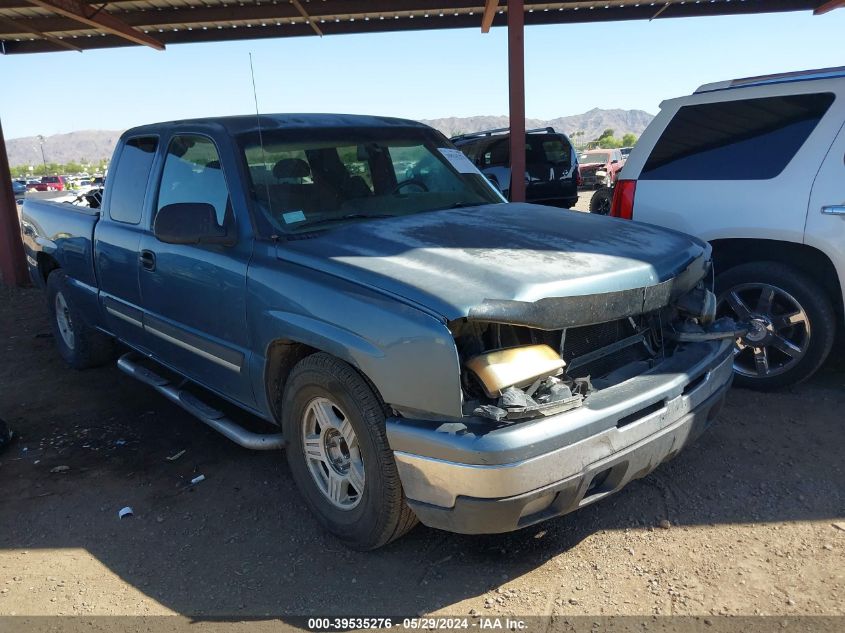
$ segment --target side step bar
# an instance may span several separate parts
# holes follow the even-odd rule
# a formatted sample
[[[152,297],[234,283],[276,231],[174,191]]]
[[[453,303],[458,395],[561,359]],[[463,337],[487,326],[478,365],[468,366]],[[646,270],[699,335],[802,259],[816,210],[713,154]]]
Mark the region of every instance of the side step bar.
[[[151,387],[195,417],[242,447],[253,450],[277,450],[285,447],[285,440],[282,434],[260,434],[249,431],[228,418],[221,412],[205,404],[188,391],[177,387],[153,371],[137,363],[137,353],[129,352],[119,358],[117,365],[121,371]]]

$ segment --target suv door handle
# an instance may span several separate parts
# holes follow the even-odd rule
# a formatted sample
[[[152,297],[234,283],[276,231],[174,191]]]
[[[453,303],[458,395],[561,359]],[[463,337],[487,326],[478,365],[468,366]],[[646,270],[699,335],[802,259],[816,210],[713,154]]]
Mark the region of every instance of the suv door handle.
[[[823,206],[821,210],[822,213],[828,215],[838,215],[845,216],[845,205],[832,205],[828,206]]]
[[[152,251],[148,250],[142,250],[139,255],[139,262],[143,268],[150,271],[154,271],[156,266],[156,260],[155,255]]]

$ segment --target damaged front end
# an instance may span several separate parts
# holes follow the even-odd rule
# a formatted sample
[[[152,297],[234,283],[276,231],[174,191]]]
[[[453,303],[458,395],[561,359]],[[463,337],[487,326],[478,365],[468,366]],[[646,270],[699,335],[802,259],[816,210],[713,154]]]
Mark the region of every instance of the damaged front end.
[[[579,407],[595,392],[614,386],[654,368],[681,347],[699,342],[740,336],[745,332],[741,325],[729,320],[714,321],[716,299],[703,280],[706,269],[693,276],[678,277],[658,286],[602,295],[547,299],[532,303],[511,301],[489,302],[470,313],[469,317],[450,324],[462,364],[462,386],[464,397],[464,415],[483,417],[503,424],[562,413]]]

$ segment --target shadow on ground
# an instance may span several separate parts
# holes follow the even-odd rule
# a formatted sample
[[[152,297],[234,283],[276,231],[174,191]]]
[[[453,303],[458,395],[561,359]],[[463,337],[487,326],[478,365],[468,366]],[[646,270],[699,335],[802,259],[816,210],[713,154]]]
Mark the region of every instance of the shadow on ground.
[[[843,411],[845,407],[845,368],[841,353],[812,382],[788,392],[764,395],[735,389],[718,425],[674,461],[614,497],[569,516],[509,535],[472,537],[449,534],[422,527],[384,549],[366,554],[351,552],[322,532],[300,501],[280,453],[250,453],[229,442],[112,367],[78,373],[65,367],[53,350],[40,293],[30,290],[0,294],[0,340],[5,340],[0,368],[0,415],[16,428],[21,437],[1,456],[0,549],[84,548],[122,579],[170,609],[185,615],[258,616],[265,614],[412,614],[432,611],[474,596],[534,569],[598,531],[653,526],[666,517],[677,526],[840,518],[845,511]],[[132,505],[135,517],[118,521],[118,509]],[[200,473],[207,479],[193,488],[185,484]],[[70,466],[66,473],[50,473],[55,466]],[[186,450],[175,462],[166,458]]]

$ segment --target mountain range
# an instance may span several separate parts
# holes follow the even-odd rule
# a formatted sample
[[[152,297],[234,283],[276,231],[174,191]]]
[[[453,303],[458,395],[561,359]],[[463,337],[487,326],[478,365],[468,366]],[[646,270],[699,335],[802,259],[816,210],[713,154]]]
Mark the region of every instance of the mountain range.
[[[578,142],[596,139],[607,128],[613,129],[616,137],[620,138],[628,132],[639,136],[654,116],[641,110],[601,109],[595,108],[585,113],[546,120],[536,119],[526,119],[526,126],[530,129],[550,126],[571,136],[576,135]],[[110,158],[115,145],[122,131],[106,130],[84,130],[44,137],[44,157],[48,163],[95,162]],[[468,117],[451,117],[423,120],[427,124],[449,136],[483,130],[508,127],[508,116],[472,116]],[[39,164],[42,160],[39,137],[23,137],[6,140],[6,146],[10,165],[14,166]]]

